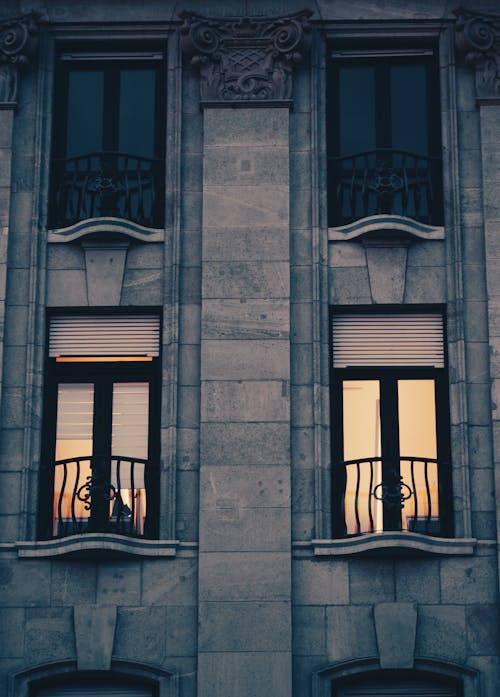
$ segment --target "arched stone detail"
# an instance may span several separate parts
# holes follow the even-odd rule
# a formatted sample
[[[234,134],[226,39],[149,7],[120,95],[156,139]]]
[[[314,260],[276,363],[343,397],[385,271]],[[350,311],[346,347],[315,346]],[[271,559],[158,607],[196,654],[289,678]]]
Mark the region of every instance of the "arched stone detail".
[[[453,13],[457,16],[456,35],[456,43],[458,52],[464,55],[467,64],[475,68],[476,88],[476,97],[480,103],[500,103],[500,15],[477,13],[460,7]]]
[[[36,687],[49,686],[52,682],[61,684],[66,680],[90,678],[112,678],[121,679],[134,678],[150,685],[159,697],[179,697],[179,677],[177,672],[160,666],[129,661],[112,660],[110,670],[79,671],[76,662],[72,660],[34,666],[12,674],[9,678],[7,697],[30,697]]]
[[[0,22],[0,108],[14,107],[17,103],[18,81],[18,67],[28,64],[36,50],[36,36],[38,32],[38,24],[41,19],[40,13],[33,12]]]

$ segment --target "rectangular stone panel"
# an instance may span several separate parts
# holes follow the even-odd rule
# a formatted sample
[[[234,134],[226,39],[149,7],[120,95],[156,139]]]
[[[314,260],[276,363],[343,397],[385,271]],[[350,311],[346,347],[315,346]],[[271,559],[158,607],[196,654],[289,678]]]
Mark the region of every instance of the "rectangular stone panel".
[[[224,466],[243,465],[247,467],[252,465],[267,466],[273,464],[283,464],[288,465],[290,456],[289,435],[290,429],[288,423],[219,423],[210,422],[200,424],[200,457],[204,464],[215,464]]]
[[[285,380],[289,379],[290,371],[289,344],[286,340],[254,340],[244,341],[222,340],[207,340],[203,342],[201,362],[202,380],[240,380],[251,379],[264,380],[268,379]]]
[[[260,421],[288,421],[290,413],[289,387],[287,381],[214,381],[204,382],[201,395],[201,408],[206,421],[241,421],[245,422]]]
[[[290,275],[288,262],[265,262],[261,261],[247,262],[220,262],[206,261],[203,266],[202,294],[203,299],[217,298],[224,299],[230,298],[241,299],[247,299],[258,298],[265,299],[288,298],[290,293]]]

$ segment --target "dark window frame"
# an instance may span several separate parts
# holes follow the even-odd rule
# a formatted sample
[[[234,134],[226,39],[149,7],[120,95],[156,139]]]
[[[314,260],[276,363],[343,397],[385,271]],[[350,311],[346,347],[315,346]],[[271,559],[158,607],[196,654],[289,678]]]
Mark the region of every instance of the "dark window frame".
[[[58,385],[66,383],[92,383],[94,387],[93,432],[93,457],[103,459],[105,469],[109,469],[111,460],[112,394],[113,384],[119,382],[144,382],[149,384],[148,435],[148,455],[144,473],[147,505],[147,510],[143,537],[158,540],[159,530],[160,479],[160,430],[161,408],[161,357],[154,357],[151,361],[103,362],[57,362],[55,358],[46,357],[45,366],[45,379],[42,427],[41,462],[39,480],[38,539],[52,539],[59,536],[53,534],[53,514]],[[110,517],[101,511],[102,532],[115,532],[106,528]],[[127,456],[127,452],[114,455]],[[126,531],[127,536],[134,534]]]
[[[144,47],[133,43],[114,46],[91,43],[84,46],[62,45],[57,52],[54,79],[51,170],[50,191],[49,226],[55,228],[64,227],[89,217],[77,211],[70,217],[61,200],[61,184],[66,173],[66,187],[77,184],[80,206],[82,197],[90,195],[82,190],[82,182],[76,181],[85,175],[85,166],[95,169],[96,159],[86,162],[87,155],[67,158],[67,147],[69,75],[71,71],[85,71],[90,69],[102,72],[104,82],[102,112],[102,157],[98,166],[115,170],[126,168],[129,179],[135,187],[153,186],[155,198],[151,213],[147,215],[138,211],[129,217],[118,215],[114,217],[124,217],[147,227],[163,227],[165,216],[166,96],[166,53],[164,47],[156,45]],[[116,157],[119,153],[118,147],[120,110],[120,71],[149,68],[155,72],[154,139],[153,155],[130,153],[128,160]],[[101,204],[105,211],[102,215],[111,215],[106,209],[112,210],[110,200]],[[66,171],[69,161],[76,161],[70,171]],[[160,54],[161,58],[149,58],[148,54]],[[104,189],[98,196],[109,195]],[[136,182],[134,178],[142,175],[143,179]]]
[[[333,367],[333,334],[330,330],[330,417],[332,477],[332,517],[333,537],[342,539],[348,536],[344,514],[344,494],[347,475],[343,453],[344,446],[343,423],[343,393],[342,384],[344,380],[379,380],[380,386],[381,453],[383,478],[399,476],[399,472],[386,466],[387,461],[395,463],[408,456],[418,457],[418,453],[399,453],[399,434],[397,380],[433,379],[435,387],[436,442],[437,446],[439,515],[440,529],[438,535],[442,537],[453,537],[452,477],[451,460],[449,385],[447,356],[446,325],[444,321],[444,344],[445,364],[443,368],[406,366],[362,366],[339,368]],[[408,308],[400,306],[387,306],[375,308],[371,306],[330,306],[328,326],[332,327],[333,314],[350,314],[371,312],[375,315],[390,312],[401,313],[403,308],[408,314],[441,311],[445,320],[443,307],[415,306]],[[384,532],[400,529],[401,514],[393,511],[384,504]],[[366,534],[362,531],[354,535]]]
[[[351,210],[349,215],[339,208],[337,192],[343,185],[336,162],[345,159],[351,159],[354,175],[358,177],[357,169],[362,168],[376,169],[375,161],[379,162],[379,157],[373,150],[371,157],[361,162],[361,153],[357,151],[350,153],[342,152],[340,140],[340,119],[339,72],[342,67],[354,65],[374,68],[374,92],[375,102],[373,109],[376,142],[375,149],[398,153],[391,141],[391,102],[389,71],[392,66],[423,65],[425,69],[427,102],[427,152],[415,153],[416,157],[405,160],[402,156],[393,158],[389,168],[403,179],[412,170],[422,169],[425,160],[429,161],[429,177],[432,173],[432,190],[434,201],[425,221],[418,215],[414,215],[417,220],[434,225],[443,225],[442,153],[440,91],[439,69],[437,47],[433,45],[417,45],[413,48],[408,44],[402,49],[399,44],[364,44],[356,48],[356,44],[347,44],[341,42],[329,45],[327,63],[327,146],[328,216],[329,226],[343,225],[361,218],[378,213],[391,213],[390,207],[394,200],[388,202],[390,196],[377,195],[376,205],[385,210],[374,210],[373,193],[371,201],[365,204],[364,214],[360,215]],[[361,176],[359,184],[365,193],[358,193],[357,212],[360,204],[359,200],[364,196],[368,197],[367,189],[371,183]],[[421,171],[419,187],[423,187]]]

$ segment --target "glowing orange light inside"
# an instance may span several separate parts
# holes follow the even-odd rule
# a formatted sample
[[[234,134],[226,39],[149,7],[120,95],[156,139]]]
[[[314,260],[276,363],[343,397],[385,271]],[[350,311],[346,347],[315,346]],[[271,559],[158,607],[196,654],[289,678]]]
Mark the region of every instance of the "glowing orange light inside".
[[[150,356],[60,356],[56,358],[56,362],[80,363],[85,362],[97,362],[101,363],[108,362],[151,362],[154,358]]]

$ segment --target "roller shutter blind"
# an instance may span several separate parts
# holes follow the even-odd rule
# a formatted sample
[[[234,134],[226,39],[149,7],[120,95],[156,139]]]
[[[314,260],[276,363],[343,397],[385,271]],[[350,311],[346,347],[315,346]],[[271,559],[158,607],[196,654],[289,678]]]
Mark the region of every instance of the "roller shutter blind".
[[[160,335],[160,319],[158,315],[55,315],[50,317],[49,330],[49,357],[76,356],[148,356],[155,357],[159,355]]]
[[[360,314],[340,314],[333,314],[332,327],[333,367],[338,368],[369,366],[410,366],[444,368],[444,340],[443,317],[440,313]]]

